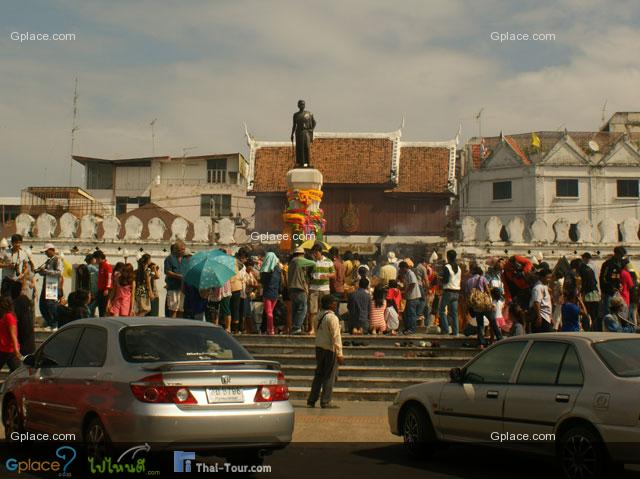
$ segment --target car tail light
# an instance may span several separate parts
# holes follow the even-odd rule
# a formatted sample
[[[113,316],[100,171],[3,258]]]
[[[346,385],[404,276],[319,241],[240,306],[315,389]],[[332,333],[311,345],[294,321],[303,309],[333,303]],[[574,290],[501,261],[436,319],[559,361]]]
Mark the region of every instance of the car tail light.
[[[278,384],[259,386],[254,399],[254,402],[266,402],[285,401],[289,399],[289,392],[288,387],[286,384],[284,373],[279,372],[277,376]]]
[[[164,384],[163,378],[162,374],[155,374],[143,378],[136,382],[130,384],[132,392],[137,399],[143,402],[150,403],[198,404],[188,388],[180,386],[168,386]]]

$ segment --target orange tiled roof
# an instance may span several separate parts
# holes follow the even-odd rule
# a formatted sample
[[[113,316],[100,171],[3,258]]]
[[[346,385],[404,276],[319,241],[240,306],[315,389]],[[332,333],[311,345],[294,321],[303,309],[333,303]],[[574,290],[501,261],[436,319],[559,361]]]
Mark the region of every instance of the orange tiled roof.
[[[414,193],[448,193],[449,148],[443,147],[415,146],[403,146],[401,149],[399,178],[398,185],[388,192]]]
[[[332,184],[387,184],[390,180],[393,143],[390,138],[315,138],[312,147],[312,166],[323,173],[325,183]],[[288,170],[294,167],[295,159],[292,146],[261,146],[256,149],[255,156],[255,170],[253,191],[262,192],[285,191],[286,187],[285,177]]]
[[[394,186],[392,178],[394,147],[394,137],[375,134],[368,136],[354,136],[360,134],[320,134],[328,136],[315,137],[312,147],[312,166],[322,172],[325,184],[335,184],[376,185],[387,188],[386,192],[413,193],[447,193],[449,146],[431,146],[427,144],[399,142],[400,150],[398,185]],[[282,192],[286,190],[286,172],[294,166],[294,155],[292,147],[286,143],[256,142],[255,149],[253,193]]]

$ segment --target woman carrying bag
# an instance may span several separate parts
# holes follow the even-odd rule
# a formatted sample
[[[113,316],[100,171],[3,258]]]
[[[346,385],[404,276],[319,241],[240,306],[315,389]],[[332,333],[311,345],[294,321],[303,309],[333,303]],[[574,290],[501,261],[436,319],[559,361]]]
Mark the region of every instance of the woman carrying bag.
[[[493,304],[488,280],[483,275],[483,271],[478,265],[474,265],[471,269],[472,276],[466,281],[467,303],[469,307],[470,313],[476,320],[477,327],[478,343],[480,349],[484,349],[487,344],[484,334],[484,320],[485,316],[489,319],[489,323],[494,333],[496,340],[502,339],[502,334],[497,324],[496,317],[493,308]]]

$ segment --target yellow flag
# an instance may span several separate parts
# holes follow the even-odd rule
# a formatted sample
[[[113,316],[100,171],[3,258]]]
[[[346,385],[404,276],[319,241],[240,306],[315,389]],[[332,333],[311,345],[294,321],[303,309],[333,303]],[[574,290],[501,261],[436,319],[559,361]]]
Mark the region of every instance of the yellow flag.
[[[531,146],[534,148],[539,149],[541,145],[541,143],[540,139],[536,133],[532,131],[531,136]]]

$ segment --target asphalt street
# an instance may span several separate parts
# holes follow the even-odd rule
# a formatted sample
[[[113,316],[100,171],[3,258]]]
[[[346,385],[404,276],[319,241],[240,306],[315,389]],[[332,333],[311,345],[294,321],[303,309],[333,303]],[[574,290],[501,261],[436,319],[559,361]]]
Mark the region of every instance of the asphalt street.
[[[255,474],[254,477],[294,479],[329,478],[362,478],[409,479],[413,478],[464,479],[510,479],[515,478],[530,479],[551,479],[559,475],[553,459],[516,453],[498,448],[452,445],[438,452],[429,460],[415,460],[404,451],[401,439],[390,434],[386,414],[387,402],[339,402],[340,409],[307,408],[304,401],[294,401],[296,420],[293,442],[290,446],[267,457],[264,464],[271,466],[271,472]],[[618,476],[623,479],[640,477],[640,468],[634,466]],[[5,470],[3,457],[0,472],[0,478],[19,477]],[[220,458],[198,458],[207,464],[224,463]],[[52,476],[23,474],[21,478]],[[166,460],[171,453],[162,453],[162,458]],[[215,476],[225,475],[217,472]]]

